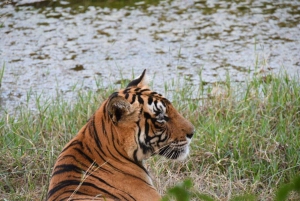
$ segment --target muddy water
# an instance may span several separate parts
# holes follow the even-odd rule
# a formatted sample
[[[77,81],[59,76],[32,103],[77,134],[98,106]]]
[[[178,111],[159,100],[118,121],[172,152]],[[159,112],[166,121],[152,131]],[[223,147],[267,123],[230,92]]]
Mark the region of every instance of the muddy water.
[[[6,65],[0,93],[1,108],[11,108],[26,102],[29,89],[38,94],[42,92],[50,97],[56,95],[58,91],[67,98],[74,97],[72,87],[77,83],[87,88],[96,89],[95,78],[101,78],[105,84],[116,82],[121,78],[130,78],[134,72],[137,76],[145,67],[149,70],[150,78],[155,77],[155,86],[157,90],[163,82],[175,77],[179,74],[188,78],[192,84],[200,84],[199,73],[202,68],[202,82],[211,83],[224,79],[228,71],[232,81],[242,81],[252,73],[256,71],[255,67],[268,71],[276,71],[283,66],[292,74],[300,73],[300,1],[274,1],[270,0],[252,1],[207,1],[185,0],[161,1],[120,1],[38,0],[8,0],[0,2],[0,63]]]

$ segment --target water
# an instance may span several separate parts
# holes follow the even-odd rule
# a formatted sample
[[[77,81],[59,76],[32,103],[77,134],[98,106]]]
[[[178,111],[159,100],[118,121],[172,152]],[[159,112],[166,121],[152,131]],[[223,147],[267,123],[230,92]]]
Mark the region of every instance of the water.
[[[5,71],[0,92],[0,99],[2,107],[11,108],[24,103],[28,97],[27,93],[30,89],[38,94],[43,93],[51,97],[56,95],[59,90],[66,98],[73,97],[72,87],[77,83],[85,88],[96,89],[95,79],[101,78],[106,83],[117,83],[120,78],[131,78],[133,73],[137,75],[147,68],[151,78],[155,79],[155,89],[162,92],[159,88],[164,81],[170,80],[180,74],[190,80],[190,84],[200,84],[199,73],[202,69],[202,81],[206,83],[213,83],[220,80],[224,80],[227,72],[233,81],[240,82],[256,71],[255,66],[266,71],[277,71],[283,66],[292,75],[300,73],[300,1],[274,1],[270,0],[254,1],[202,1],[184,0],[162,1],[115,1],[75,0],[8,0],[0,2],[0,62],[6,64]]]

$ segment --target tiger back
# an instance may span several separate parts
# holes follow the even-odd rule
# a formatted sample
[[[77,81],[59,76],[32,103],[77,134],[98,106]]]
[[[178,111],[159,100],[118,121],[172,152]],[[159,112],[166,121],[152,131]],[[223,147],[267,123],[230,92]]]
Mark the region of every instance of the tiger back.
[[[168,100],[158,93],[151,91],[145,82],[145,69],[140,77],[130,82],[126,88],[114,93],[106,100],[102,104],[78,133],[63,149],[54,166],[47,196],[47,201],[62,200],[101,200],[114,201],[118,200],[139,201],[156,201],[160,200],[160,196],[153,184],[148,172],[143,165],[143,161],[153,155],[158,154],[170,159],[179,160],[185,159],[189,152],[189,145],[194,132],[194,128],[192,124],[176,111],[176,110]]]

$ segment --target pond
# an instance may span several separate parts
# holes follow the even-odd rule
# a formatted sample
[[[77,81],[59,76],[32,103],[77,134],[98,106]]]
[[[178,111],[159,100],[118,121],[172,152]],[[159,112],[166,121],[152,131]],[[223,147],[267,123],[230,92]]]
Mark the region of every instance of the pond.
[[[38,94],[45,93],[54,97],[58,91],[68,97],[72,97],[72,88],[77,83],[88,89],[96,89],[95,77],[101,79],[105,83],[117,83],[120,78],[131,78],[133,74],[138,75],[146,68],[150,79],[154,78],[154,86],[157,92],[164,82],[180,76],[185,77],[192,84],[197,85],[201,82],[212,83],[225,79],[227,72],[232,81],[241,82],[257,71],[278,71],[283,67],[292,75],[298,74],[300,69],[300,1],[274,1],[270,0],[252,1],[233,1],[225,0],[221,1],[185,0],[160,1],[90,0],[5,0],[0,2],[0,69],[5,63],[5,70],[0,91],[1,107],[6,108],[13,108],[17,105],[26,102],[28,91],[33,91]],[[198,77],[202,71],[202,80]]]

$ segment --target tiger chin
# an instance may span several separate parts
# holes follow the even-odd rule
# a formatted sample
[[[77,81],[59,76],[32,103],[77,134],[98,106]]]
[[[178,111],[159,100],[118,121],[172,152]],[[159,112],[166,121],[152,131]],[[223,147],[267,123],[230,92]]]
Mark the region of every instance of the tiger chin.
[[[183,160],[189,154],[189,147],[194,131],[194,126],[180,114],[172,105],[170,101],[159,94],[149,89],[145,80],[145,75],[146,69],[140,77],[130,82],[126,88],[112,94],[102,104],[78,133],[63,149],[58,158],[54,166],[47,196],[47,201],[62,200],[98,200],[115,201],[119,200],[138,201],[158,201],[161,197],[153,185],[148,172],[143,165],[143,160],[157,154],[173,160]]]

